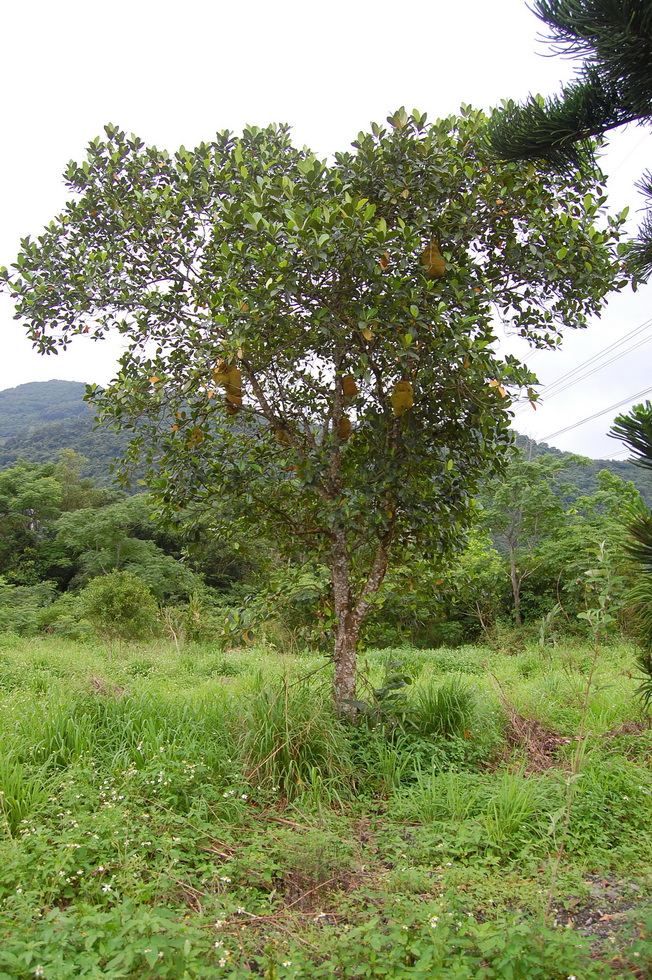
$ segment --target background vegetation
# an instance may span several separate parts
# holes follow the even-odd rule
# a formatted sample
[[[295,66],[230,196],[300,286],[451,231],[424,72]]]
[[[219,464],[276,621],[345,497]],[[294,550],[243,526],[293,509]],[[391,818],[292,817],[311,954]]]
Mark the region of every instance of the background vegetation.
[[[280,562],[273,543],[255,538],[237,524],[228,538],[216,535],[206,514],[192,507],[178,513],[174,523],[162,520],[138,486],[122,491],[111,485],[112,442],[89,461],[64,441],[75,433],[83,386],[50,381],[3,392],[4,423],[11,432],[12,417],[30,421],[25,439],[43,431],[43,423],[59,427],[54,462],[17,462],[0,470],[0,623],[17,633],[32,635],[42,631],[81,636],[91,628],[83,614],[82,590],[96,577],[117,570],[135,574],[162,607],[156,630],[220,641],[227,646],[264,637],[284,648],[328,647],[333,617],[328,570],[306,557]],[[458,560],[444,563],[409,548],[387,578],[364,633],[366,644],[456,645],[512,627],[515,619],[512,573],[520,580],[518,595],[523,629],[536,638],[546,616],[548,632],[587,632],[577,615],[586,606],[585,571],[593,562],[593,554],[603,541],[612,566],[624,577],[619,589],[624,596],[632,575],[622,548],[622,517],[627,509],[652,496],[651,474],[629,463],[587,461],[518,438],[519,453],[504,478],[485,486],[465,550]],[[624,606],[619,625],[627,635],[628,619]],[[108,434],[94,433],[101,444]]]

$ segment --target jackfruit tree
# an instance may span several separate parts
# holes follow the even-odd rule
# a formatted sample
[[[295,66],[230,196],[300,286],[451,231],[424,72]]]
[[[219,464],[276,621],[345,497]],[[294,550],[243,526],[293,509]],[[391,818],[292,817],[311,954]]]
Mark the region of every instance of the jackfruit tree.
[[[463,546],[478,483],[499,470],[509,451],[511,402],[521,395],[535,401],[534,375],[513,356],[496,349],[502,325],[540,347],[555,347],[564,327],[582,327],[624,281],[615,251],[622,220],[605,213],[601,173],[593,168],[575,177],[535,173],[530,164],[494,162],[487,147],[485,114],[464,106],[461,115],[427,124],[425,116],[400,110],[327,163],[292,145],[287,127],[247,128],[240,137],[226,131],[194,149],[168,153],[112,127],[90,144],[86,161],[69,164],[65,177],[73,199],[37,240],[25,240],[15,265],[0,274],[38,352],[54,353],[84,334],[99,340],[112,330],[122,334],[126,348],[114,381],[104,389],[91,385],[88,397],[106,423],[134,431],[126,463],[147,467],[149,487],[166,509],[202,503],[223,535],[243,521],[297,560],[317,560],[330,568],[335,704],[344,714],[355,714],[356,650],[363,623],[381,588],[388,564],[413,548],[436,558]]]

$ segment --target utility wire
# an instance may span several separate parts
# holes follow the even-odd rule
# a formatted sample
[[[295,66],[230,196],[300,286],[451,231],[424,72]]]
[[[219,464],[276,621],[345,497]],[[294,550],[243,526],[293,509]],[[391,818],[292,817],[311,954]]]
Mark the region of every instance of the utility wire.
[[[601,358],[615,350],[628,340],[639,335],[652,326],[652,317],[621,338],[577,366],[544,388],[541,393],[547,400],[575,385],[613,363],[620,358],[646,344],[652,340],[652,335],[646,337],[610,358],[602,364],[596,364]],[[522,414],[527,406],[521,406],[515,410],[517,415]],[[578,374],[587,367],[591,368],[583,374]]]
[[[544,442],[559,435],[564,434],[580,426],[624,405],[632,402],[636,399],[652,392],[652,386],[628,397],[584,419],[544,437],[540,441]]]
[[[602,457],[598,459],[603,459],[607,461],[615,459],[619,457],[631,455],[631,450],[625,449],[614,453],[609,457]]]
[[[637,327],[594,355],[587,359],[547,386],[545,390],[549,393],[581,371],[585,368],[594,364],[606,355],[615,351],[627,341],[639,335],[652,326],[652,317]],[[606,363],[610,363],[627,353],[634,348],[628,348],[616,355]],[[639,340],[637,345],[641,343],[645,343],[649,338],[645,338],[641,341]]]
[[[636,144],[621,160],[615,167],[614,169],[610,169],[608,179],[612,178],[641,146],[649,137],[649,133],[646,132]]]
[[[556,387],[552,393],[546,389],[546,396],[547,400],[563,392],[615,362],[615,361],[652,341],[652,335],[647,337],[611,358],[602,364],[593,367],[575,379],[560,387]]]

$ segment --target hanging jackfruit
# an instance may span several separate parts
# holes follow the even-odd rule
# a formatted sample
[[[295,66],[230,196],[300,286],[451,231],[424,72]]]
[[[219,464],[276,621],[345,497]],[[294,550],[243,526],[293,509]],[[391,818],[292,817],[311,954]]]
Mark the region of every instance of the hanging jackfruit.
[[[229,378],[227,382],[224,386],[227,397],[230,400],[241,405],[242,388],[241,387],[241,373],[237,368],[232,367],[229,373]],[[240,401],[236,402],[237,397]]]
[[[353,375],[348,375],[342,378],[342,391],[345,398],[354,398],[358,392],[357,384]]]
[[[405,380],[401,380],[394,387],[390,398],[394,414],[397,416],[401,416],[414,405],[413,387],[411,383]]]
[[[189,448],[193,448],[201,444],[204,440],[204,434],[201,428],[196,425],[191,431],[188,439],[186,444]]]
[[[242,376],[240,370],[234,365],[221,360],[213,372],[213,376],[215,383],[226,390],[227,394],[230,392],[235,393],[240,393]]]
[[[277,426],[274,430],[274,435],[276,440],[279,445],[286,446],[290,446],[291,444],[290,439],[287,432],[283,429]]]
[[[445,275],[446,271],[446,262],[440,251],[439,247],[435,242],[431,242],[425,249],[420,257],[421,264],[424,266],[426,275],[432,278],[439,278]]]
[[[220,360],[212,372],[215,383],[223,387],[229,381],[230,373],[232,367],[233,366],[223,360]]]
[[[238,407],[242,405],[242,387],[241,389],[242,376],[240,371],[235,365],[220,361],[217,367],[213,372],[214,382],[225,390],[227,401]]]
[[[338,438],[342,441],[346,441],[350,437],[351,431],[351,423],[349,419],[345,416],[343,416],[340,421],[338,425],[337,432]]]
[[[239,404],[229,401],[227,396],[225,403],[226,415],[235,415],[241,410]]]

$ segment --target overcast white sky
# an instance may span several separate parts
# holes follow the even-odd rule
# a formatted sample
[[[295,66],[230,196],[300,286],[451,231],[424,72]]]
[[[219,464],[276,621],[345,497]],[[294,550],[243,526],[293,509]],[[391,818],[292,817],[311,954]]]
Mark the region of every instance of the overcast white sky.
[[[321,157],[346,147],[371,120],[380,121],[400,105],[427,111],[431,119],[457,111],[462,101],[486,109],[506,98],[522,99],[531,91],[551,94],[574,73],[573,62],[551,56],[540,36],[544,28],[521,0],[458,0],[454,3],[374,0],[330,0],[326,5],[294,0],[236,2],[115,0],[110,5],[78,0],[26,0],[4,7],[0,59],[0,89],[3,93],[3,151],[0,155],[0,265],[9,265],[15,258],[21,236],[38,234],[67,199],[61,175],[68,160],[82,158],[87,144],[109,121],[162,147],[192,146],[225,128],[239,130],[247,123],[289,122],[299,145],[307,144]],[[621,447],[605,436],[614,415],[632,405],[632,397],[651,386],[652,325],[619,349],[649,339],[643,346],[517,418],[519,430],[539,440],[625,399],[623,407],[549,440],[551,444],[595,457],[617,454]],[[9,299],[0,296],[4,357],[0,365],[0,389],[51,378],[106,383],[113,373],[116,346],[80,342],[55,358],[36,355],[13,317]],[[528,360],[543,384],[550,384],[652,318],[651,287],[614,296],[601,320],[579,334],[568,334],[562,352],[533,354]],[[614,210],[630,204],[635,225],[642,200],[633,185],[652,160],[652,134],[633,126],[612,136],[604,167],[609,174]]]

